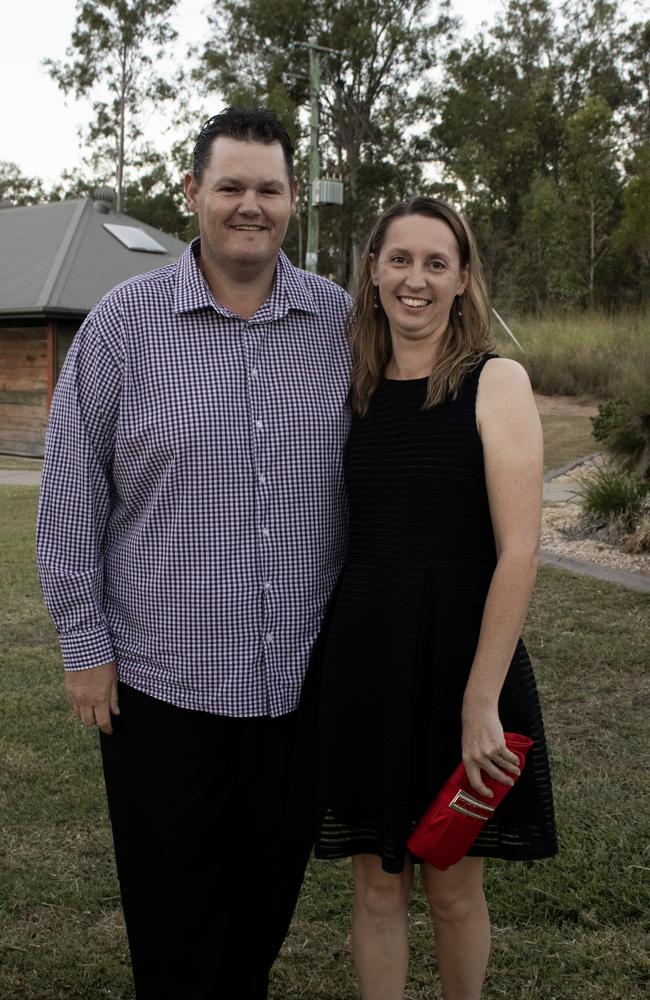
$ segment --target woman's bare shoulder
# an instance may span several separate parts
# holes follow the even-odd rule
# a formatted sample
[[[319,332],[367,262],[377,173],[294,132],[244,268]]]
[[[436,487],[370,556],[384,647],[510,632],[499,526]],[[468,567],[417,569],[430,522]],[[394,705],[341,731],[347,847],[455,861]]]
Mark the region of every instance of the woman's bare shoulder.
[[[508,387],[526,389],[530,389],[530,380],[526,369],[518,362],[509,358],[494,357],[488,360],[484,365],[478,384],[501,389]]]
[[[521,417],[525,414],[537,420],[537,412],[529,376],[524,367],[516,361],[506,358],[492,358],[486,362],[480,376],[476,404],[476,416],[479,427],[495,420],[506,424]]]

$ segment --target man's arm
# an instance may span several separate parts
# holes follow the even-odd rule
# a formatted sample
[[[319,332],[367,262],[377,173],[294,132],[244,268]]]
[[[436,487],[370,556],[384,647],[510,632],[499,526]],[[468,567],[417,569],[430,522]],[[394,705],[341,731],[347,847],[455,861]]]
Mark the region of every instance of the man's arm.
[[[74,340],[56,387],[49,419],[37,525],[37,562],[44,599],[58,632],[67,675],[66,693],[76,715],[86,725],[98,724],[105,732],[111,732],[110,711],[117,711],[117,685],[113,650],[103,608],[103,557],[104,535],[111,504],[111,465],[121,389],[121,360],[112,331],[120,321],[111,302],[105,300],[88,318]]]

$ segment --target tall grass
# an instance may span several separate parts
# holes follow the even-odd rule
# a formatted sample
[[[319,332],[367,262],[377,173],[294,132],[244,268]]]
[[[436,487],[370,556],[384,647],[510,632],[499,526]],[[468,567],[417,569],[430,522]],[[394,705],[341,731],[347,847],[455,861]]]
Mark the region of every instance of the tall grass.
[[[610,316],[600,313],[552,316],[542,318],[503,316],[524,349],[520,352],[497,322],[493,320],[493,334],[499,354],[517,359],[527,369],[535,391],[545,394],[556,394],[603,399],[624,397],[630,386],[638,383],[639,371],[646,372],[650,381],[650,313],[631,312]]]

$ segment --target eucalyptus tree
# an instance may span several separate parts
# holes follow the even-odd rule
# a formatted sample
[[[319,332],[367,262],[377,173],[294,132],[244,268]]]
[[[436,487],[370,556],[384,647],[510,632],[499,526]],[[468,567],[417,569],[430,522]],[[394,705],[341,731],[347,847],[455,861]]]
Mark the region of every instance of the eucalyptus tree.
[[[69,46],[64,61],[48,59],[43,62],[52,77],[66,95],[90,99],[94,116],[84,136],[91,149],[90,161],[96,169],[99,162],[108,160],[114,164],[118,210],[122,209],[126,166],[141,135],[140,116],[144,106],[172,98],[175,90],[155,66],[177,34],[169,20],[178,0],[80,0]]]
[[[0,161],[0,200],[6,208],[10,205],[18,207],[27,205],[36,204],[46,199],[42,181],[38,178],[25,175],[17,164],[12,161]]]
[[[598,271],[611,249],[612,234],[616,226],[622,181],[612,110],[602,98],[591,96],[567,119],[565,139],[564,160],[565,204],[571,220],[573,241],[573,263],[577,279],[584,291],[584,299],[592,309],[596,302],[596,279]]]
[[[620,223],[613,236],[613,251],[615,258],[618,278],[626,293],[626,298],[631,302],[638,304],[650,300],[650,141],[638,148],[626,185],[622,193],[623,208]]]
[[[537,174],[533,177],[529,191],[522,197],[520,221],[504,261],[500,283],[504,300],[520,311],[540,314],[549,306],[562,308],[575,304],[577,297],[577,283],[574,271],[574,244],[562,194],[554,177]]]
[[[644,22],[635,23],[630,26],[626,36],[627,46],[627,80],[630,96],[626,112],[626,123],[631,142],[641,147],[650,142],[650,18]]]
[[[606,103],[613,113],[622,112],[629,106],[632,96],[626,70],[629,54],[627,34],[628,24],[621,4],[612,0],[564,0],[560,7],[560,19],[558,23],[558,53],[562,71],[559,77],[559,99],[564,113],[568,116],[578,111],[587,97],[597,98]]]
[[[558,41],[554,10],[549,0],[512,0],[504,5],[490,31],[480,31],[451,48],[445,59],[443,80],[438,90],[430,136],[444,178],[456,186],[456,198],[473,221],[482,248],[492,290],[496,293],[522,219],[525,201],[536,177],[558,179],[562,118],[557,103],[558,78],[557,49]]]
[[[607,0],[566,0],[559,8],[549,0],[506,0],[493,26],[452,48],[447,55],[430,138],[446,179],[457,187],[457,196],[476,225],[494,293],[515,304],[541,309],[545,304],[590,304],[615,298],[616,288],[612,273],[612,236],[620,219],[623,163],[634,162],[634,150],[650,121],[647,103],[650,62],[650,28],[629,29],[618,5]],[[545,240],[554,247],[552,253],[545,250]]]
[[[124,208],[128,214],[182,240],[188,241],[197,234],[196,217],[189,213],[183,192],[182,173],[170,168],[169,158],[147,145],[143,151],[135,175],[126,183],[124,191]]]

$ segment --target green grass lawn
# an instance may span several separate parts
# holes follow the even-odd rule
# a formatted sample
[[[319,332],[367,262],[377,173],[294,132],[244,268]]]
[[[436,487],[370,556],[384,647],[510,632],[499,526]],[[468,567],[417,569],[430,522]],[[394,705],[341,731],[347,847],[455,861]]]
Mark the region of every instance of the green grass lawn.
[[[643,1000],[650,989],[648,934],[650,919],[650,762],[648,755],[650,596],[545,569],[541,573],[525,630],[542,693],[552,754],[562,851],[557,859],[531,864],[493,862],[488,865],[488,892],[494,927],[494,944],[485,1000]],[[133,995],[104,802],[96,737],[69,718],[62,692],[61,670],[55,635],[40,601],[33,562],[33,522],[36,504],[35,488],[0,488],[1,552],[0,604],[3,626],[0,739],[0,809],[3,853],[0,874],[0,997],[4,1000],[131,1000]],[[293,926],[273,976],[273,1000],[352,1000],[357,996],[349,954],[350,864],[316,862],[309,869]],[[429,1000],[439,996],[427,917],[419,892],[411,908],[413,958],[407,998]]]

